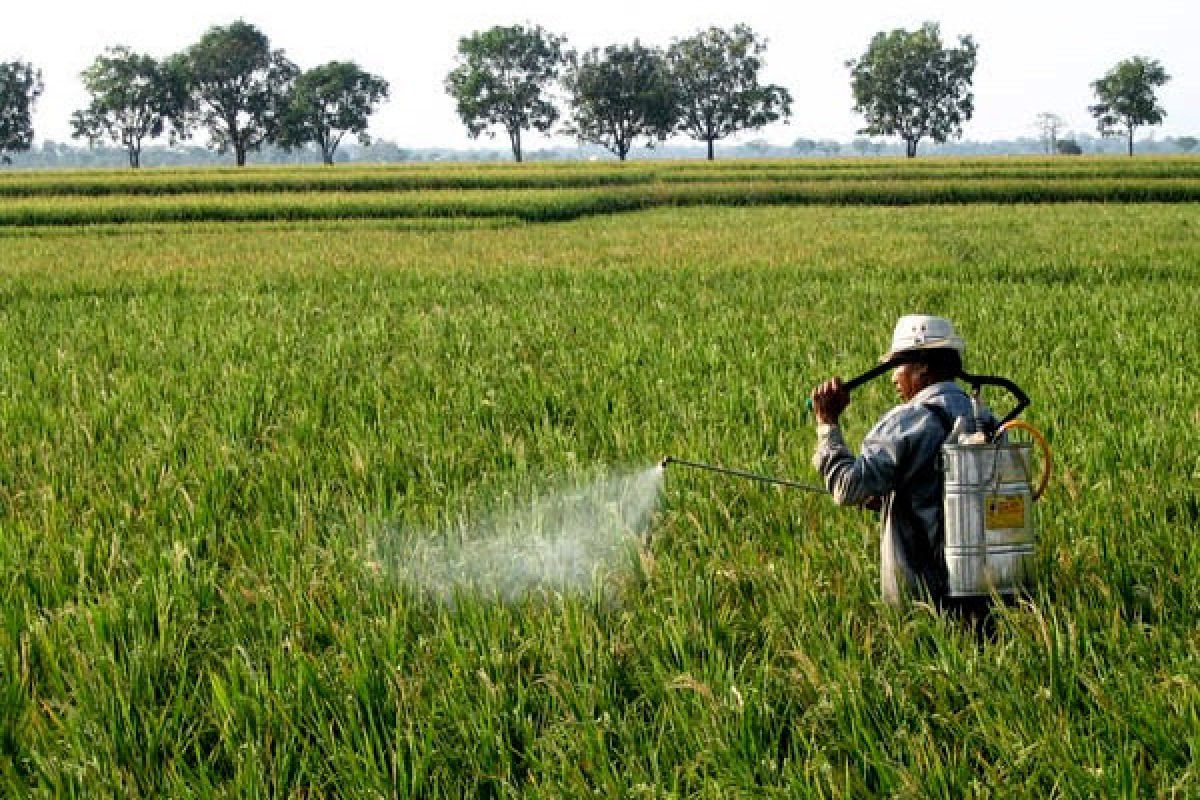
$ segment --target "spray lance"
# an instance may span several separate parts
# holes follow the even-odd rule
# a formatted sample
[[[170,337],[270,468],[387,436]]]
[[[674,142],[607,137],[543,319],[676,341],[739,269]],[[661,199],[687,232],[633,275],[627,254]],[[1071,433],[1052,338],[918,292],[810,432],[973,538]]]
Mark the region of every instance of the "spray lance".
[[[770,484],[783,486],[800,490],[821,493],[828,493],[825,488],[776,477],[769,476],[738,469],[733,469],[711,464],[685,460],[667,456],[660,463],[660,468],[665,469],[668,465],[675,464],[682,466],[756,481]]]

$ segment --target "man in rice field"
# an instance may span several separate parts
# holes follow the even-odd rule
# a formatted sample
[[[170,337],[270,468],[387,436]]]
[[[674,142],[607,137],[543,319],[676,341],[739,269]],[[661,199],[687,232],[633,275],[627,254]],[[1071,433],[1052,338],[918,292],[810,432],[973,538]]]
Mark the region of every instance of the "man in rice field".
[[[912,314],[901,318],[895,328],[891,348],[883,357],[884,362],[904,353],[910,360],[892,371],[892,381],[902,403],[884,415],[864,438],[857,458],[845,442],[838,420],[851,398],[837,376],[823,383],[811,393],[818,434],[813,462],[835,502],[882,512],[881,565],[882,596],[888,604],[899,605],[908,597],[928,599],[940,607],[946,606],[948,577],[943,545],[942,481],[936,457],[958,418],[972,416],[970,396],[953,380],[961,371],[964,342],[947,318]]]

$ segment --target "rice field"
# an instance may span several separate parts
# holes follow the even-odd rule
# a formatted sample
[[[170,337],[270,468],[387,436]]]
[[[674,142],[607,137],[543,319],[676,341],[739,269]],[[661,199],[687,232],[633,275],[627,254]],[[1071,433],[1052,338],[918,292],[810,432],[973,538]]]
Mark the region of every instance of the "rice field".
[[[508,219],[529,222],[561,222],[592,215],[671,207],[793,205],[894,205],[1098,202],[1200,202],[1200,160],[1179,158],[1149,160],[1013,158],[969,161],[947,159],[909,163],[887,159],[792,161],[704,164],[697,162],[652,162],[643,165],[569,164],[355,167],[347,169],[307,168],[219,169],[13,173],[0,176],[0,233],[29,227],[143,223],[470,219]]]
[[[5,173],[0,179],[0,568],[0,795],[16,797],[1190,797],[1200,793],[1200,546],[1193,534],[1200,519],[1200,237],[1200,160],[1105,159],[723,164],[578,165],[116,173]],[[985,641],[925,608],[895,610],[879,603],[876,518],[818,497],[699,473],[667,472],[644,542],[622,580],[601,590],[494,597],[467,589],[448,595],[417,590],[378,557],[390,537],[434,537],[449,524],[560,486],[641,470],[669,454],[815,482],[804,397],[819,379],[861,372],[885,349],[896,316],[913,311],[948,314],[968,339],[967,368],[1011,377],[1034,398],[1025,417],[1049,436],[1059,466],[1039,512],[1039,580],[1028,601],[1000,612],[995,639]],[[853,442],[895,401],[885,380],[858,391],[843,421]]]

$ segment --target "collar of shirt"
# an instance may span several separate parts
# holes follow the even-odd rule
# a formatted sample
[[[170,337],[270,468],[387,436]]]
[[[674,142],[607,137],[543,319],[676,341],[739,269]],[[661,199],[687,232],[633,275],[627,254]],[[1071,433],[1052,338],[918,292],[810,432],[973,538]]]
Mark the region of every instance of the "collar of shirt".
[[[933,384],[924,388],[919,392],[909,401],[909,405],[919,405],[939,396],[952,393],[965,394],[965,391],[954,380],[948,380]]]

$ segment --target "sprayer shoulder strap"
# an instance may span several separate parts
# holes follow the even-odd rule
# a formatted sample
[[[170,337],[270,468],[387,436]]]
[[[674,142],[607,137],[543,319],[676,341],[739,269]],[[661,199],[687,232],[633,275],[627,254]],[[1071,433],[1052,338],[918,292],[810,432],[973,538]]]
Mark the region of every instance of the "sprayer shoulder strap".
[[[945,434],[948,435],[953,428],[954,422],[949,412],[944,408],[938,405],[931,403],[921,403],[922,407],[932,413],[938,420],[942,426]]]
[[[954,422],[953,417],[944,407],[931,403],[922,403],[921,407],[930,412],[939,422],[943,430],[943,434],[941,439],[926,463],[918,472],[919,475],[929,469],[933,470],[935,474],[940,472],[942,455],[941,450],[953,428]]]

